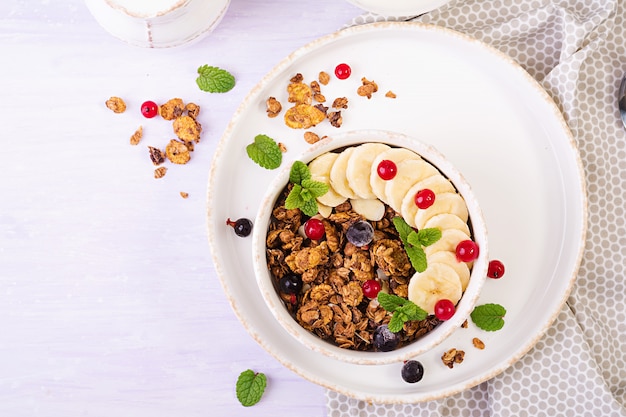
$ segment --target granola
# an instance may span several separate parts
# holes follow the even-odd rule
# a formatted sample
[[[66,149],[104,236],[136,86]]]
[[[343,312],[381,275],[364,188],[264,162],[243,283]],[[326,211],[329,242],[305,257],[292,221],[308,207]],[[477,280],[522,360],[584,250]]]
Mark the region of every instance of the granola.
[[[455,364],[459,364],[463,362],[464,358],[465,352],[461,350],[457,350],[456,348],[452,348],[444,353],[441,358],[442,362],[449,368],[452,369]]]
[[[116,113],[123,113],[126,109],[126,105],[123,99],[119,98],[121,97],[111,96],[105,103],[106,107]]]
[[[392,210],[386,210],[385,218],[371,224],[375,229],[375,239],[369,246],[358,248],[346,240],[345,233],[350,225],[364,218],[353,210],[349,201],[334,208],[328,217],[322,219],[325,231],[325,239],[320,241],[309,240],[300,234],[299,230],[307,219],[299,209],[285,209],[284,204],[292,185],[287,185],[275,204],[266,238],[266,255],[268,266],[285,307],[302,327],[321,338],[342,348],[365,351],[374,351],[372,336],[376,328],[383,324],[388,324],[392,315],[381,307],[376,299],[370,299],[364,296],[362,288],[363,282],[377,277],[377,269],[383,270],[386,276],[384,286],[389,293],[405,297],[408,278],[414,272],[391,220],[396,213]],[[400,346],[410,343],[434,329],[440,322],[436,317],[430,316],[421,321],[406,322],[403,329],[399,332]],[[278,284],[282,277],[293,273],[301,275],[304,287],[299,294],[288,294],[280,292]]]

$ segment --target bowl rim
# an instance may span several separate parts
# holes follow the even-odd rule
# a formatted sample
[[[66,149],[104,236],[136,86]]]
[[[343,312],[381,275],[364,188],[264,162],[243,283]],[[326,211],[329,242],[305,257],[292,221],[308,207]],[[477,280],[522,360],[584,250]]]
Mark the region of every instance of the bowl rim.
[[[291,166],[282,166],[270,183],[255,217],[252,238],[252,249],[253,265],[256,281],[265,303],[280,326],[305,347],[329,357],[345,362],[366,365],[379,365],[405,361],[428,351],[444,341],[467,320],[477,301],[486,278],[488,263],[488,248],[487,229],[482,211],[469,183],[465,178],[446,157],[433,146],[413,137],[397,132],[382,130],[367,129],[365,130],[350,130],[326,137],[295,156],[294,161],[301,161],[307,164],[316,157],[329,151],[368,142],[377,142],[413,150],[441,171],[453,184],[466,203],[473,232],[473,238],[479,247],[479,256],[473,264],[469,282],[452,318],[439,324],[435,329],[417,340],[390,352],[368,351],[359,351],[339,347],[318,337],[302,327],[287,311],[274,286],[271,275],[267,267],[265,244],[268,226],[276,199],[287,183]]]

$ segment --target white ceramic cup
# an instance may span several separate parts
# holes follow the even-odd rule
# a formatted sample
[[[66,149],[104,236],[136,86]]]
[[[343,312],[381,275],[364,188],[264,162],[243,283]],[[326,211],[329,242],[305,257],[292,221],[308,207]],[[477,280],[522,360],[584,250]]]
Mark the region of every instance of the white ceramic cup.
[[[231,0],[85,0],[88,8],[98,23],[107,31],[114,36],[132,45],[151,48],[162,48],[179,46],[199,39],[213,30],[221,20],[228,8]]]
[[[473,233],[473,239],[479,246],[479,257],[474,261],[468,286],[456,307],[456,312],[452,318],[443,322],[426,335],[411,343],[389,352],[357,351],[339,347],[316,336],[305,329],[290,315],[274,286],[273,280],[268,269],[266,257],[266,238],[272,211],[278,196],[288,183],[290,166],[282,166],[277,173],[276,177],[270,185],[257,214],[253,231],[253,264],[258,285],[266,304],[283,328],[301,343],[303,348],[311,349],[338,360],[352,363],[372,365],[403,361],[423,353],[437,346],[458,329],[469,316],[474,307],[486,278],[488,263],[487,231],[482,212],[469,184],[457,169],[435,148],[416,139],[394,132],[369,130],[347,132],[321,140],[295,159],[306,163],[323,153],[347,146],[368,142],[378,142],[397,147],[403,147],[414,151],[440,170],[449,179],[466,202]]]

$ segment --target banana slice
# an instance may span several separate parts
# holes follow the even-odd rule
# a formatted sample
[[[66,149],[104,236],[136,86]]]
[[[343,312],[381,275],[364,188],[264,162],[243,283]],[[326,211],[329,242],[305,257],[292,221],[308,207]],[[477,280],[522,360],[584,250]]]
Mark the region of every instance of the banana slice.
[[[414,159],[421,160],[420,156],[414,152],[404,148],[392,148],[378,155],[372,162],[370,176],[370,184],[373,194],[375,194],[378,199],[384,200],[385,196],[385,186],[387,181],[380,178],[377,171],[377,168],[380,162],[384,160],[392,160],[396,165],[407,159]]]
[[[432,206],[426,209],[418,211],[414,219],[415,226],[419,229],[424,228],[424,225],[428,220],[436,215],[448,213],[458,216],[462,221],[467,222],[468,218],[468,210],[465,202],[459,194],[455,193],[443,193],[436,196],[435,201]]]
[[[462,231],[469,236],[471,236],[471,233],[468,224],[459,217],[453,214],[446,213],[444,214],[439,214],[432,217],[424,223],[424,228],[439,228],[440,230],[451,229],[457,229]]]
[[[373,221],[380,221],[383,217],[385,213],[385,208],[384,204],[380,200],[373,198],[375,199],[354,199],[350,200],[353,210],[357,213],[363,216],[368,220]]]
[[[354,147],[350,147],[341,152],[335,160],[332,166],[329,174],[331,187],[339,194],[347,198],[357,198],[357,197],[353,190],[349,186],[346,175],[348,162],[355,148]]]
[[[460,279],[462,287],[462,291],[464,292],[469,282],[470,278],[470,271],[469,267],[467,263],[458,261],[454,252],[446,251],[440,251],[431,254],[428,258],[428,263],[431,264],[442,263],[447,265],[453,268],[457,273]]]
[[[389,146],[381,143],[365,143],[356,147],[348,161],[346,175],[349,186],[360,199],[375,199],[376,197],[372,190],[370,183],[371,168],[373,160],[380,154],[391,148]]]
[[[418,208],[415,203],[414,198],[417,192],[424,189],[429,189],[436,194],[439,194],[447,192],[455,192],[455,188],[447,178],[440,174],[435,174],[420,181],[413,185],[407,192],[401,203],[400,212],[402,216],[411,227],[415,227],[414,219],[416,214],[417,214]]]
[[[408,298],[424,310],[429,314],[434,314],[434,307],[437,302],[442,299],[447,299],[456,304],[460,299],[462,295],[462,286],[461,281],[456,271],[451,266],[441,263],[431,263],[424,272],[415,274],[410,280],[408,287]]]
[[[330,183],[330,172],[334,163],[340,154],[329,152],[319,156],[309,163],[308,167],[311,173],[311,178],[316,181],[323,182],[329,186],[328,192],[317,198],[317,202],[329,207],[335,207],[341,204],[347,200],[347,198],[337,193]]]
[[[441,238],[436,242],[430,246],[424,247],[424,251],[427,257],[434,253],[441,251],[446,251],[455,252],[457,246],[459,242],[470,239],[470,236],[464,232],[458,229],[443,229]]]
[[[409,190],[414,184],[439,172],[433,165],[423,160],[407,159],[397,164],[397,172],[396,176],[385,184],[385,193],[386,199],[384,199],[395,211],[400,212],[403,200]]]

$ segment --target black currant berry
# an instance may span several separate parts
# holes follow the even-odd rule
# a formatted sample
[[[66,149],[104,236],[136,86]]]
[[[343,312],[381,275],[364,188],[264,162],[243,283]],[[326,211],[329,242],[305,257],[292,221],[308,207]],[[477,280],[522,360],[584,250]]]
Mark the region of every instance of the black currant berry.
[[[230,218],[226,220],[226,224],[234,228],[235,233],[237,236],[244,237],[248,236],[252,230],[253,224],[250,220],[245,218],[241,218],[233,222]]]

